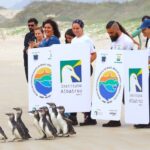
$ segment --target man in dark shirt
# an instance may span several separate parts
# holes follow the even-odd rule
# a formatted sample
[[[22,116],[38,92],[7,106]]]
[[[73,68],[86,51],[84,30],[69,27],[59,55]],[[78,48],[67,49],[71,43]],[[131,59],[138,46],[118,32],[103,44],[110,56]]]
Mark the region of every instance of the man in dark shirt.
[[[27,81],[28,81],[28,56],[27,51],[29,47],[29,43],[33,41],[35,41],[36,37],[35,39],[34,30],[37,26],[38,24],[38,23],[37,19],[33,18],[30,18],[28,21],[28,26],[29,32],[25,35],[24,44],[24,48],[23,53],[24,63],[25,73]]]

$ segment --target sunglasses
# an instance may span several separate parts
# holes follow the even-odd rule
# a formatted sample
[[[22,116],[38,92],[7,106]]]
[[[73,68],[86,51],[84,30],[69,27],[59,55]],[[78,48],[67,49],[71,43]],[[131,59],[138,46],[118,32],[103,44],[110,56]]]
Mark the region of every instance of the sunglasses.
[[[28,24],[28,27],[34,27],[34,24]]]

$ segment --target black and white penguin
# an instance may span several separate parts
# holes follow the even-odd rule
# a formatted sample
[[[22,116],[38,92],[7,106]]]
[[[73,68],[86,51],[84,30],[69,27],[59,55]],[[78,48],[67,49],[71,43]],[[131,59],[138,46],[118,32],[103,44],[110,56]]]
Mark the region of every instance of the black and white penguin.
[[[73,135],[71,134],[76,134],[76,133],[72,125],[72,121],[70,119],[66,118],[64,114],[65,112],[65,108],[63,106],[59,106],[58,108],[57,106],[58,112],[57,118],[60,126],[63,132],[63,136],[67,136],[66,137],[70,135],[70,134]]]
[[[46,103],[49,105],[50,109],[50,113],[52,122],[57,131],[57,135],[61,136],[62,132],[62,131],[58,122],[57,116],[58,114],[57,110],[56,105],[55,103]]]
[[[3,129],[2,128],[1,126],[0,128],[0,140],[2,140],[6,141],[8,139]]]
[[[45,109],[44,110],[46,114],[46,117],[50,124],[53,128],[53,133],[56,134],[57,132],[57,131],[53,124],[51,119],[51,115],[50,115],[48,107],[45,106],[41,108]]]
[[[57,136],[57,131],[53,124],[51,120],[51,118],[48,107],[44,106],[39,109],[43,109],[44,113],[45,111],[47,121],[48,121],[50,128],[50,129],[54,136]]]
[[[55,132],[54,134],[53,126],[51,126],[51,125],[47,119],[46,117],[46,113],[44,109],[45,108],[41,108],[37,111],[39,111],[40,117],[40,121],[39,122],[40,126],[45,134],[47,135],[45,136],[49,139],[54,139],[56,136]]]
[[[45,139],[46,137],[46,135],[40,126],[39,122],[40,120],[40,116],[38,110],[34,109],[36,110],[29,111],[29,113],[33,114],[34,118],[33,123],[36,128],[38,131],[40,135],[41,135],[43,136],[39,139]]]
[[[26,139],[32,138],[31,137],[29,133],[29,131],[22,120],[21,116],[22,118],[22,113],[23,113],[21,108],[17,107],[18,108],[14,108],[12,109],[16,110],[15,119],[16,123],[17,121],[18,127],[19,125],[22,130]]]
[[[9,117],[8,124],[12,132],[13,138],[12,142],[13,141],[18,140],[22,140],[27,138],[25,137],[23,132],[21,128],[17,123],[15,120],[15,116],[14,113],[7,113],[5,114]]]

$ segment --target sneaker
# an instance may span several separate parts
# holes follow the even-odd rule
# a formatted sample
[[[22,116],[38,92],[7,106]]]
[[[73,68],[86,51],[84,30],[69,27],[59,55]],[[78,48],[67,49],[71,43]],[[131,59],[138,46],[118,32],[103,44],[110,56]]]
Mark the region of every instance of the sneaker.
[[[80,123],[80,126],[92,125],[96,125],[97,123],[98,122],[94,119],[89,118],[85,119],[86,120],[82,123]]]
[[[146,128],[150,128],[150,124],[138,124],[133,126],[137,129]]]
[[[75,126],[78,125],[77,117],[75,116],[71,116],[70,114],[69,118],[72,122],[73,123],[71,124]]]
[[[119,121],[109,121],[108,123],[101,125],[104,127],[117,127],[121,126],[121,122]]]

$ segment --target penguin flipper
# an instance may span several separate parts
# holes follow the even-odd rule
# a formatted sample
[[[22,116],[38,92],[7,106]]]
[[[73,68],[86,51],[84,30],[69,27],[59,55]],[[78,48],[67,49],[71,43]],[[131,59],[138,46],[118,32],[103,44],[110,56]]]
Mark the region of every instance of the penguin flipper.
[[[23,135],[25,139],[31,138],[31,136],[30,136],[28,128],[27,128],[22,120],[23,119],[21,119],[17,121],[17,125],[19,126],[22,131]]]
[[[72,125],[73,124],[68,123],[68,133],[72,135],[75,134],[76,134],[76,133]]]
[[[12,135],[16,134],[14,133],[16,128],[14,126],[12,130]]]
[[[46,127],[46,123],[44,121],[43,126],[43,130],[45,134],[46,129],[45,131]]]

